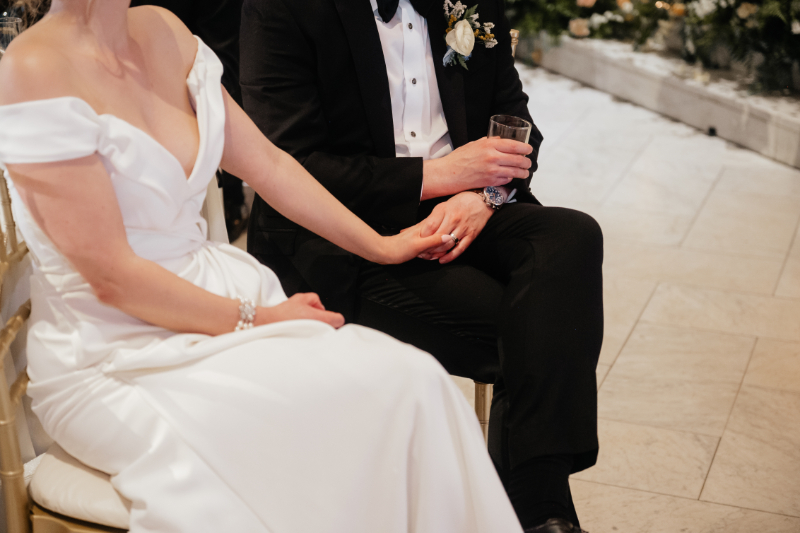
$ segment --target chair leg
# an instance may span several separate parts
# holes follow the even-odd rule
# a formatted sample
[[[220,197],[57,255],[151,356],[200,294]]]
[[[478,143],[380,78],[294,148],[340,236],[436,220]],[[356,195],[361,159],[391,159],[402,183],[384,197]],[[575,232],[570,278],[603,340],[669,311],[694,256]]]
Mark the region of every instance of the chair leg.
[[[477,417],[480,423],[484,438],[488,443],[488,436],[489,416],[492,398],[493,389],[493,385],[477,382],[475,382],[475,409]]]

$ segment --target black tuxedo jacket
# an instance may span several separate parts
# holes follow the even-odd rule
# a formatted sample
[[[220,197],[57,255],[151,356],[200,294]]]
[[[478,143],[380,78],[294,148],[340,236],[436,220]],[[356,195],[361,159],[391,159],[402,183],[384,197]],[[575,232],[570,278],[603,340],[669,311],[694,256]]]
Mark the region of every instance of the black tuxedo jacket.
[[[389,86],[380,39],[369,0],[245,0],[242,14],[240,75],[245,110],[272,142],[293,156],[328,190],[359,217],[383,234],[392,234],[423,219],[442,198],[421,203],[422,158],[396,158]],[[477,42],[466,71],[459,65],[444,67],[446,21],[441,0],[411,0],[418,12],[427,19],[436,78],[451,139],[456,148],[486,135],[492,114],[514,115],[532,121],[511,52],[510,27],[504,13],[503,0],[479,0],[479,22],[494,22],[498,45],[489,50]],[[349,315],[355,302],[355,280],[361,260],[288,221],[257,197],[249,225],[248,250],[278,273],[287,293],[312,290],[320,294],[327,307]],[[529,191],[530,179],[514,181],[520,201],[537,202]],[[542,137],[535,125],[531,134],[533,173]]]

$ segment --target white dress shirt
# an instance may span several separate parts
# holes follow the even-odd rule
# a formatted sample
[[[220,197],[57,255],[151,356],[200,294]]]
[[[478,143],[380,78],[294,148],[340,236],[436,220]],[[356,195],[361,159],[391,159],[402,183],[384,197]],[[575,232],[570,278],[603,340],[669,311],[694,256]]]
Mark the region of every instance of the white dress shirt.
[[[390,21],[384,22],[378,13],[376,0],[370,0],[378,29],[386,66],[392,105],[396,157],[421,157],[426,160],[440,158],[454,151],[441,103],[430,45],[426,19],[418,14],[408,0],[399,0],[398,10]]]

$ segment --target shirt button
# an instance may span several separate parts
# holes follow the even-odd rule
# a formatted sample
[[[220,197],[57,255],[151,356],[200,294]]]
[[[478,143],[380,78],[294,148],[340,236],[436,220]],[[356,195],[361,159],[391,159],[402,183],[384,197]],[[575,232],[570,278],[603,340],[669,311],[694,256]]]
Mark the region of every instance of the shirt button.
[[[413,85],[416,85],[417,81],[415,77],[414,79],[411,80]]]
[[[416,137],[416,133],[413,131],[409,134],[413,137]]]
[[[409,22],[408,27],[410,30],[413,29],[413,25],[414,24],[410,23]]]

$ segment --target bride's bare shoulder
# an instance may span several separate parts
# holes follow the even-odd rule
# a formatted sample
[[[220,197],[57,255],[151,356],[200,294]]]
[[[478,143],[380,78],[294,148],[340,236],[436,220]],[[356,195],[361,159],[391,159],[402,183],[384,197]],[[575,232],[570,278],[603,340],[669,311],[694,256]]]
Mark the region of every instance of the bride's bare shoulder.
[[[180,55],[183,62],[191,67],[197,51],[197,42],[190,31],[177,16],[168,10],[155,6],[146,5],[129,9],[128,17],[131,34],[139,41],[146,44],[148,49],[154,50],[161,54],[177,51]]]
[[[45,24],[37,24],[17,37],[8,47],[0,64],[0,105],[50,98],[72,93],[73,75],[69,66],[70,44],[65,45],[57,36],[62,28]]]

